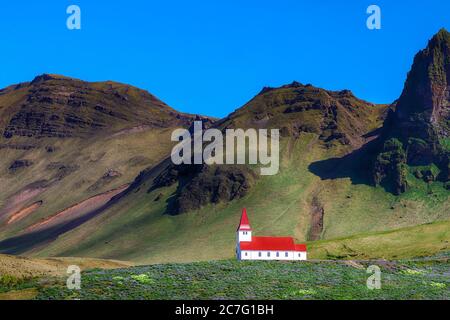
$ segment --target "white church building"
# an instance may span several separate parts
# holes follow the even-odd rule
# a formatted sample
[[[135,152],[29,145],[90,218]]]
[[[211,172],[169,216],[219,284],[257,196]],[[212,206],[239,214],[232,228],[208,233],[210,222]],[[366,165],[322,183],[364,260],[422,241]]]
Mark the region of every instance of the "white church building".
[[[247,214],[246,209],[243,210],[239,226],[237,232],[237,239],[236,252],[238,260],[269,260],[294,261],[307,260],[307,249],[305,244],[295,244],[293,237],[256,237],[252,235],[252,231]]]

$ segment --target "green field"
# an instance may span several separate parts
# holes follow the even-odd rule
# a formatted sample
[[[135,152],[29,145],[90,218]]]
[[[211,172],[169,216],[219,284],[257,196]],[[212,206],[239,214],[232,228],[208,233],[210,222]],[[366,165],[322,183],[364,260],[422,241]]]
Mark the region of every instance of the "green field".
[[[65,286],[65,279],[59,278],[34,280],[13,285],[6,289],[4,284],[0,291],[16,290],[13,294],[19,298],[22,292],[28,299],[30,294],[36,299],[139,299],[235,299],[242,300],[265,299],[311,300],[326,299],[450,299],[450,269],[449,254],[442,254],[432,258],[416,260],[382,261],[316,261],[300,263],[288,262],[240,262],[228,260],[186,264],[171,264],[144,266],[111,270],[93,270],[82,273],[81,290],[69,291]],[[369,290],[366,283],[370,274],[365,271],[369,265],[378,265],[381,270],[381,290]]]

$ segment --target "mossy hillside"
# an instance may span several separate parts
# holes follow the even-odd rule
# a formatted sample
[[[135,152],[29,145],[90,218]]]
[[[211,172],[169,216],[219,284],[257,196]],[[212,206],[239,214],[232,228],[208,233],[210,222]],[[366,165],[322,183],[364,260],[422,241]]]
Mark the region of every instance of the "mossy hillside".
[[[324,240],[308,243],[309,253],[310,257],[316,259],[368,259],[376,257],[389,260],[416,257],[424,257],[437,254],[448,251],[450,247],[450,221],[446,220],[417,226],[388,231],[367,233],[339,239]]]
[[[406,154],[403,148],[403,144],[398,139],[391,139],[385,142],[382,152],[377,157],[375,162],[374,173],[375,185],[385,184],[387,187],[392,186],[394,187],[393,192],[398,195],[406,191],[407,187],[406,172],[407,168],[406,164],[407,158]]]
[[[410,138],[405,146],[398,138],[391,138],[385,142],[383,148],[377,156],[374,163],[373,174],[374,180],[376,185],[381,185],[388,191],[398,196],[414,186],[419,185],[415,179],[422,180],[429,184],[429,189],[431,184],[445,186],[448,179],[448,158],[443,150],[439,148],[438,155],[440,151],[443,155],[437,158],[429,149],[427,143],[421,139],[414,138]]]
[[[209,205],[195,211],[176,216],[164,215],[168,203],[176,190],[176,185],[147,192],[152,184],[150,180],[119,203],[91,221],[66,234],[39,252],[39,256],[87,256],[136,261],[141,263],[180,262],[230,258],[234,256],[235,232],[242,207],[247,207],[255,235],[280,236],[294,236],[299,243],[307,240],[311,227],[312,198],[318,198],[324,209],[324,226],[319,238],[331,240],[342,237],[402,228],[449,218],[448,192],[442,187],[434,188],[435,194],[430,197],[426,182],[416,179],[420,188],[408,191],[400,196],[395,196],[380,187],[375,188],[365,184],[354,184],[350,179],[322,180],[308,170],[309,163],[319,159],[330,157],[333,151],[318,144],[318,135],[304,134],[298,139],[283,139],[281,144],[282,156],[280,173],[275,176],[259,178],[256,184],[244,198],[225,204]],[[370,257],[380,257],[386,253],[373,250]],[[385,251],[396,251],[396,247],[385,246]]]

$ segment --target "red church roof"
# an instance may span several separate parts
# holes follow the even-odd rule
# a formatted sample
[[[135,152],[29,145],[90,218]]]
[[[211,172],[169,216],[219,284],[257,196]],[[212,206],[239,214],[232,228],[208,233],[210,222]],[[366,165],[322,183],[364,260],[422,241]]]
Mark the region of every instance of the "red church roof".
[[[240,246],[241,250],[258,251],[289,251],[306,252],[307,250],[306,245],[302,244],[295,244],[293,237],[253,237],[251,242],[240,242]],[[246,210],[244,207],[242,214],[239,226],[237,231],[250,231],[251,229],[249,221]]]
[[[249,221],[245,207],[242,212],[242,214],[240,222],[238,229],[238,231],[247,231],[251,230],[250,223],[249,225]]]
[[[241,242],[240,245],[241,250],[246,251],[244,250],[255,251],[293,251],[306,252],[306,245],[300,244],[295,244],[293,237],[252,237],[252,242]]]
[[[296,244],[295,247],[295,251],[306,252],[307,250],[307,246],[304,244]]]

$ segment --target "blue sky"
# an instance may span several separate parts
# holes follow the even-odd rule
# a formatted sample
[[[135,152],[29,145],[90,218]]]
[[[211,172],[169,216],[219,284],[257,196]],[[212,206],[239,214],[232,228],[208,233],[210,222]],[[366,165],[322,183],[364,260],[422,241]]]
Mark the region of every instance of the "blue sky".
[[[181,111],[223,117],[246,103],[265,86],[279,86],[295,80],[334,90],[349,89],[361,98],[378,103],[390,103],[400,95],[406,75],[416,52],[426,46],[428,39],[442,27],[450,29],[450,1],[442,0],[413,1],[401,0],[360,0],[330,1],[281,0],[273,1],[259,0],[145,1],[123,0],[19,1],[2,1],[0,8],[1,50],[0,87],[29,80],[42,73],[57,73],[90,81],[113,80],[134,85],[148,90],[173,107]],[[72,4],[80,5],[82,13],[82,30],[71,31],[66,28],[66,8]],[[371,31],[366,28],[366,9],[371,4],[380,5],[382,12],[382,30]]]

